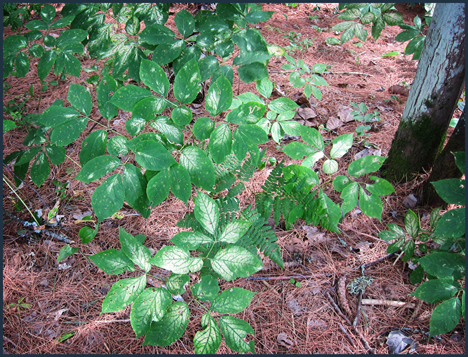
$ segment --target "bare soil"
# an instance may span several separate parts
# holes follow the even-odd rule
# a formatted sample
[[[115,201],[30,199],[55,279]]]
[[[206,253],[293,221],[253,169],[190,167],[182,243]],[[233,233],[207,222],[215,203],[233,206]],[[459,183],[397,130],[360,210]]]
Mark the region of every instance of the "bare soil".
[[[362,298],[406,302],[405,306],[364,305],[355,329],[351,325],[356,316],[358,299],[343,286],[361,275],[360,266],[385,256],[387,244],[376,237],[390,222],[404,226],[405,199],[410,193],[417,197],[428,172],[407,183],[394,183],[396,192],[384,198],[384,211],[381,222],[353,211],[340,223],[341,235],[307,227],[301,221],[288,231],[275,227],[286,265],[283,271],[265,259],[265,269],[256,274],[269,280],[239,279],[234,282],[220,282],[222,291],[236,285],[257,292],[248,308],[237,316],[251,324],[255,331],[255,352],[263,354],[304,354],[367,353],[369,346],[376,354],[390,353],[386,342],[389,332],[404,328],[404,333],[417,343],[416,354],[465,354],[465,324],[461,323],[451,332],[436,338],[427,339],[431,311],[435,305],[424,303],[409,295],[416,288],[409,283],[410,267],[393,256],[366,269],[366,276],[374,279]],[[46,236],[28,234],[22,238],[17,232],[25,228],[21,224],[3,215],[3,353],[17,354],[150,353],[162,354],[193,353],[193,335],[201,329],[200,320],[203,311],[193,303],[190,307],[191,317],[187,330],[181,339],[167,347],[141,346],[144,337],[136,339],[129,322],[130,308],[118,313],[100,315],[102,301],[114,282],[123,277],[132,277],[134,273],[126,273],[120,276],[108,276],[91,263],[88,256],[110,248],[119,248],[118,227],[122,226],[129,234],[146,234],[146,245],[157,251],[181,230],[175,224],[194,208],[191,200],[187,206],[172,196],[154,209],[147,220],[126,205],[122,209],[123,219],[105,219],[92,243],[82,245],[77,233],[84,224],[76,224],[73,215],[91,210],[91,196],[97,184],[84,184],[72,179],[80,169],[73,161],[67,160],[61,166],[53,167],[51,177],[38,189],[29,179],[25,182],[36,189],[37,194],[25,184],[18,191],[30,208],[48,211],[59,199],[51,180],[69,182],[66,196],[72,199],[60,203],[59,214],[64,215],[62,228],[55,230],[71,238],[79,252],[67,258],[60,267],[56,262],[58,253],[65,243]],[[284,47],[290,45],[287,35],[292,32],[300,33],[300,40],[312,39],[312,46],[289,53],[296,59],[302,59],[310,66],[319,63],[332,65],[324,77],[330,86],[322,88],[322,101],[310,100],[311,108],[315,109],[317,125],[324,125],[350,106],[350,100],[380,111],[381,121],[375,124],[368,140],[386,156],[399,123],[407,96],[395,94],[399,100],[391,99],[390,86],[404,86],[413,82],[418,63],[409,56],[381,57],[385,53],[395,51],[404,52],[404,44],[395,41],[395,37],[401,30],[397,27],[386,27],[378,40],[370,39],[358,48],[356,38],[342,46],[330,46],[324,41],[329,36],[340,37],[327,30],[340,21],[335,14],[336,4],[300,4],[296,8],[281,4],[264,4],[262,9],[276,11],[272,18],[258,27],[268,42]],[[24,78],[9,77],[5,81],[13,86],[3,94],[3,104],[15,99],[34,85],[34,97],[25,104],[27,113],[41,113],[57,99],[66,100],[70,83],[88,85],[85,80],[95,73],[82,72],[82,78],[70,77],[45,91],[38,110],[39,81],[35,70],[38,60],[31,59],[32,71]],[[271,58],[268,69],[272,80],[287,97],[296,99],[300,90],[290,87],[287,74],[279,68],[287,62],[283,57]],[[259,193],[271,167],[256,173],[240,199],[242,207],[255,201],[252,192]],[[21,148],[26,131],[17,128],[3,135],[4,148],[3,157]],[[320,130],[326,140],[353,131],[360,123],[350,120],[332,131]],[[397,9],[403,14],[405,23],[412,23],[413,17],[425,15],[423,7],[398,4]],[[81,143],[95,124],[90,123],[79,139],[67,147],[67,154],[77,162]],[[344,173],[356,154],[365,148],[359,142],[343,157],[338,174]],[[290,163],[300,163],[289,158],[271,142],[264,145],[268,156]],[[15,213],[13,192],[3,183],[3,209]],[[125,122],[129,114],[120,111],[111,128],[125,135]],[[234,92],[256,91],[254,84],[237,83],[235,78]],[[171,13],[184,8],[194,12],[194,4],[172,4]],[[6,307],[22,298],[31,306],[18,309]],[[424,218],[431,207],[417,206],[412,209]],[[339,196],[330,186],[326,192],[335,202],[339,202]],[[82,67],[89,68],[95,63],[83,56]],[[29,214],[24,210],[15,214],[22,219],[29,220]],[[219,353],[234,353],[222,342]],[[90,118],[101,119],[96,105]],[[3,174],[13,181],[12,173],[4,167]],[[301,283],[300,288],[289,282],[291,276]],[[171,15],[168,26],[178,33]],[[67,333],[73,333],[69,339],[57,342]],[[9,28],[4,28],[4,37],[13,33]],[[334,304],[338,306],[346,317],[338,314]],[[46,81],[56,79],[52,73]],[[95,89],[90,87],[95,102]],[[308,19],[317,14],[319,19]]]

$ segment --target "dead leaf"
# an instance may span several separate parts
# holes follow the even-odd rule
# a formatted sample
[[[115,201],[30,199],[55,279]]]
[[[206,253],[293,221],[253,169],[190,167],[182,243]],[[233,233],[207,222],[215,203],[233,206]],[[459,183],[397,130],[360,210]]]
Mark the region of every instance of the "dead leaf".
[[[343,122],[339,119],[336,117],[331,117],[327,122],[326,127],[331,130],[333,130],[343,125]]]
[[[299,105],[303,108],[307,107],[310,108],[311,106],[311,104],[305,95],[299,92],[298,92],[293,99],[294,102]]]
[[[328,240],[328,238],[325,233],[319,231],[316,227],[310,226],[303,226],[302,228],[306,233],[306,235],[309,241],[309,244],[314,244],[324,242]]]
[[[404,201],[404,205],[409,208],[413,208],[415,207],[418,200],[417,199],[413,194],[411,194],[405,198]]]
[[[316,111],[312,108],[300,108],[297,110],[297,114],[302,118],[306,120],[315,118],[317,116]]]
[[[277,337],[277,342],[281,345],[289,349],[294,346],[294,345],[293,341],[290,340],[288,335],[285,333],[280,333]]]
[[[342,122],[349,122],[354,120],[353,116],[350,114],[352,110],[351,108],[347,107],[344,108],[338,112],[338,116]]]
[[[398,85],[392,85],[388,90],[390,94],[396,94],[404,96],[408,96],[410,91],[410,88]]]
[[[73,190],[73,194],[75,198],[76,197],[84,195],[84,191],[82,190]]]
[[[58,320],[63,313],[69,310],[70,309],[62,309],[58,310],[56,313],[55,311],[55,315],[54,320],[57,321],[58,321]]]
[[[319,319],[320,320],[310,320],[309,323],[309,327],[315,329],[326,330],[328,327],[328,325],[323,321]]]
[[[350,85],[347,83],[339,83],[336,85],[340,88],[346,88]]]
[[[381,149],[374,149],[366,148],[358,153],[354,156],[355,160],[359,159],[366,156],[372,156],[370,155],[377,156],[381,156]]]
[[[89,216],[93,214],[92,213],[90,210],[85,211],[84,213],[80,210],[76,210],[72,215],[72,217],[76,220],[82,220],[85,216]]]

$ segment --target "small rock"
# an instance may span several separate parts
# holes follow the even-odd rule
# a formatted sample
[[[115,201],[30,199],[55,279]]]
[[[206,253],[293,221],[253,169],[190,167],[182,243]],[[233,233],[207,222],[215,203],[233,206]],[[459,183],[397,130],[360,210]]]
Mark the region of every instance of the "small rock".
[[[149,249],[151,255],[152,257],[155,253],[155,250],[153,248],[149,247],[148,249]]]
[[[417,199],[413,194],[411,194],[405,198],[404,201],[404,205],[409,208],[413,208],[415,207],[418,200]]]

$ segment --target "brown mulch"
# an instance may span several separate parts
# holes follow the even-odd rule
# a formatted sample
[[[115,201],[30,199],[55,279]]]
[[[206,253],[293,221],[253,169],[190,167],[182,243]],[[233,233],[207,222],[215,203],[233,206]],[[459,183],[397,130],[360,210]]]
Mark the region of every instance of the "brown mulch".
[[[465,354],[465,323],[461,323],[450,333],[429,340],[423,332],[429,331],[430,314],[434,305],[423,303],[409,295],[416,288],[409,283],[410,268],[395,257],[380,262],[366,269],[366,275],[375,279],[365,292],[364,298],[408,302],[404,307],[364,306],[355,330],[337,313],[327,294],[336,302],[342,300],[349,305],[348,319],[352,322],[356,314],[358,298],[348,292],[338,297],[337,283],[346,277],[346,284],[360,275],[360,266],[385,256],[387,244],[376,237],[390,222],[404,226],[404,215],[408,209],[402,201],[410,194],[418,195],[428,172],[407,183],[395,183],[395,193],[384,198],[384,211],[381,222],[351,211],[340,225],[342,234],[331,233],[319,228],[317,234],[308,234],[304,222],[299,222],[290,231],[275,226],[286,267],[282,270],[265,260],[265,269],[254,275],[272,278],[265,281],[244,278],[233,282],[219,282],[222,290],[237,286],[256,292],[250,307],[235,316],[248,321],[255,331],[255,352],[263,354],[302,354],[367,353],[366,343],[377,353],[390,353],[385,340],[389,332],[401,329],[418,344],[416,354]],[[102,301],[114,282],[121,278],[134,277],[134,272],[110,277],[98,269],[87,257],[106,249],[119,248],[118,226],[130,233],[147,235],[145,245],[157,251],[181,230],[175,225],[194,207],[192,199],[186,205],[172,196],[154,209],[148,219],[144,219],[126,204],[121,210],[124,219],[108,219],[101,223],[98,234],[90,244],[82,245],[77,233],[84,224],[75,224],[74,214],[90,210],[90,199],[98,183],[85,184],[72,179],[80,170],[76,164],[82,141],[95,124],[91,122],[78,140],[67,147],[67,155],[72,159],[52,168],[51,176],[39,189],[28,179],[17,192],[31,209],[50,210],[58,200],[52,180],[69,183],[66,200],[61,201],[59,214],[64,215],[62,228],[57,231],[71,238],[79,251],[57,265],[57,256],[64,243],[49,237],[28,233],[23,237],[17,232],[24,229],[23,225],[3,216],[3,308],[4,353],[17,354],[95,353],[112,354],[126,353],[163,354],[192,353],[194,333],[201,330],[200,317],[204,312],[194,304],[190,304],[191,318],[187,330],[179,341],[167,347],[141,346],[144,338],[136,339],[129,321],[130,308],[117,313],[100,315]],[[356,38],[342,46],[328,46],[325,38],[336,35],[328,31],[318,32],[311,24],[327,30],[340,21],[334,13],[337,4],[304,4],[294,7],[278,4],[264,4],[262,9],[276,11],[272,18],[258,27],[267,41],[284,47],[290,45],[286,37],[290,31],[302,33],[300,39],[313,39],[313,45],[303,51],[298,50],[291,54],[309,64],[324,63],[332,65],[325,77],[330,86],[321,88],[323,95],[322,101],[310,100],[321,125],[354,102],[365,102],[369,108],[379,110],[381,121],[368,140],[387,155],[404,108],[405,96],[398,96],[403,103],[391,99],[390,86],[412,83],[418,65],[410,56],[380,57],[384,53],[397,50],[403,53],[405,44],[394,41],[401,29],[387,26],[378,40],[370,39],[360,47],[355,46]],[[5,81],[12,86],[3,96],[3,105],[13,98],[19,103],[21,95],[33,84],[35,96],[25,103],[26,113],[41,113],[57,99],[66,100],[70,82],[87,86],[86,79],[95,73],[82,72],[82,78],[70,77],[64,82],[50,74],[46,81],[59,80],[59,85],[47,87],[38,108],[39,81],[35,72],[38,60],[31,59],[32,71],[24,78],[9,77]],[[279,57],[270,59],[269,70],[273,82],[292,99],[300,91],[290,86],[287,75],[280,68],[287,61]],[[269,166],[255,175],[239,198],[241,207],[254,202],[253,192],[258,193],[271,170]],[[5,133],[3,157],[16,150],[23,149],[22,143],[27,132],[21,128]],[[289,158],[270,141],[262,147],[267,149],[267,155],[287,164],[301,162]],[[408,24],[417,15],[424,16],[424,9],[419,5],[412,7],[396,4]],[[321,131],[326,140],[353,131],[360,123],[351,121],[331,132]],[[3,210],[14,213],[16,197],[4,182]],[[110,125],[113,130],[126,135],[124,123],[129,113],[120,112]],[[339,174],[346,172],[346,165],[364,146],[356,143],[341,161]],[[183,8],[194,11],[193,4],[173,4],[170,11],[174,13]],[[341,200],[330,184],[324,191],[337,203]],[[6,308],[22,298],[31,308]],[[254,84],[239,83],[240,92],[256,91]],[[421,216],[431,211],[431,207],[417,206],[412,209]],[[95,62],[82,57],[82,68],[90,68]],[[233,354],[223,341],[218,353]],[[98,122],[101,118],[95,105],[90,117]],[[30,220],[28,212],[24,210],[15,214],[23,220]],[[298,276],[299,287],[283,277]],[[172,15],[167,25],[177,32]],[[12,182],[13,175],[4,167],[4,175]],[[60,337],[68,333],[73,335],[60,343]],[[4,37],[13,34],[9,28],[4,28]],[[235,76],[233,89],[237,95],[238,83]],[[320,17],[315,20],[308,19],[314,13]],[[95,89],[89,86],[95,103]],[[183,298],[189,302],[190,296],[186,293]],[[318,5],[321,10],[312,11]]]

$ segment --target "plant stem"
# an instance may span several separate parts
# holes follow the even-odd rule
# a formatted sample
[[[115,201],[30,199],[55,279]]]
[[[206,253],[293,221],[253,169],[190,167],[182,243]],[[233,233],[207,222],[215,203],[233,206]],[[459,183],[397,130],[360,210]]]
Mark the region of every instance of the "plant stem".
[[[74,163],[79,167],[80,167],[81,170],[81,165],[79,164],[69,156],[67,154],[66,157]]]
[[[99,125],[107,129],[108,130],[113,132],[119,135],[119,136],[123,136],[122,134],[114,130],[109,128],[108,126],[104,125],[93,119],[88,117],[89,120],[94,122]]]
[[[5,178],[5,176],[3,176],[3,180],[11,190],[17,197],[28,211],[33,218],[34,220],[37,224],[37,226],[40,226],[40,224],[37,220],[36,218],[32,213],[28,207],[18,194],[11,186]]]

